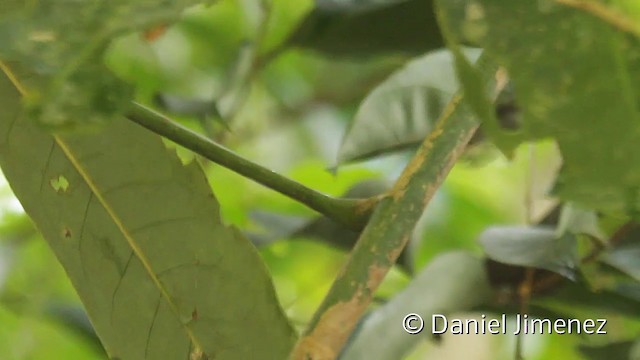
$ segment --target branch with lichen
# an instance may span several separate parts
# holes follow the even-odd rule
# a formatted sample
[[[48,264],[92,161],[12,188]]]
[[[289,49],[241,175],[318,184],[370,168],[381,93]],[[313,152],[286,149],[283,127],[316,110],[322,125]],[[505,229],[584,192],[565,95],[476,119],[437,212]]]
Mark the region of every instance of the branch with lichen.
[[[396,183],[389,196],[380,201],[373,214],[370,221],[363,231],[346,264],[335,281],[329,292],[291,354],[291,360],[321,360],[336,359],[358,322],[370,303],[375,292],[385,276],[395,262],[410,238],[414,228],[422,213],[456,161],[462,153],[478,126],[477,122],[470,116],[450,116],[455,112],[465,110],[457,105],[461,100],[461,96],[456,96],[449,104],[432,132],[423,143]]]

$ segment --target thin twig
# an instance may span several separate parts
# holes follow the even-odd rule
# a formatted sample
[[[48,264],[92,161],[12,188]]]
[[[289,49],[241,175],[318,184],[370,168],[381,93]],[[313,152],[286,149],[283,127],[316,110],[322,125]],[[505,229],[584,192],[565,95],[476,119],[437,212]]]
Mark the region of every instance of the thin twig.
[[[220,165],[297,201],[322,214],[355,230],[361,230],[368,220],[374,206],[378,202],[377,198],[363,199],[347,199],[335,198],[319,192],[250,161],[205,137],[186,128],[155,111],[138,103],[133,103],[131,108],[127,115],[128,118],[151,131],[160,135]]]

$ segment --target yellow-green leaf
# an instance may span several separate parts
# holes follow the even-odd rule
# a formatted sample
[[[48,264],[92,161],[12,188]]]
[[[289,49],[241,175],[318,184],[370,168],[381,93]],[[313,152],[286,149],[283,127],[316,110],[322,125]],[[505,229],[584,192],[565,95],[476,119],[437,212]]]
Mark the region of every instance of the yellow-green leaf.
[[[221,222],[218,205],[199,166],[195,163],[184,166],[175,154],[166,149],[159,137],[122,118],[117,119],[99,132],[58,135],[52,135],[26,120],[20,105],[20,87],[15,77],[0,75],[0,165],[13,190],[63,265],[85,306],[95,328],[112,359],[284,359],[296,337],[278,304],[271,280],[256,250],[236,229],[224,226]]]

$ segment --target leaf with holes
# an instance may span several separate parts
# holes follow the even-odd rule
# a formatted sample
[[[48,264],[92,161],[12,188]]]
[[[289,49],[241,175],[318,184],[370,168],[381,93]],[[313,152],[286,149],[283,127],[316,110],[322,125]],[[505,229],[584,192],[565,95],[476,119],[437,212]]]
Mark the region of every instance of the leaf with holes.
[[[577,242],[575,236],[571,234],[566,234],[557,239],[554,229],[545,227],[536,227],[514,226],[512,227],[491,227],[482,233],[479,240],[489,258],[506,264],[546,269],[572,279],[575,278],[574,270],[577,264]]]
[[[259,358],[279,360],[285,358],[296,337],[280,307],[266,269],[255,249],[236,229],[221,224],[218,204],[198,163],[183,165],[175,154],[166,149],[159,137],[120,117],[96,133],[52,135],[29,122],[20,106],[20,95],[7,76],[0,74],[0,96],[3,112],[0,118],[0,165],[14,192],[49,243],[65,269],[85,306],[98,334],[112,359],[244,359]]]
[[[342,143],[338,157],[338,164],[369,158],[378,154],[417,146],[431,130],[443,111],[458,89],[452,55],[447,50],[439,50],[415,59],[393,74],[370,93],[361,104],[350,127]],[[471,62],[475,62],[481,54],[479,49],[467,49],[466,54]],[[459,111],[460,116],[465,116],[465,111]]]
[[[0,60],[20,62],[46,78],[44,86],[31,89],[26,101],[34,118],[44,125],[55,128],[70,127],[80,123],[105,123],[125,108],[131,93],[130,88],[115,78],[103,64],[102,55],[114,37],[129,31],[142,30],[165,23],[177,20],[184,9],[203,1],[199,0],[177,0],[163,1],[160,7],[157,1],[147,0],[87,1],[52,0],[48,1],[23,1],[19,4],[10,3],[5,7],[0,5]]]
[[[522,112],[522,123],[518,129],[507,129],[498,124],[495,117],[483,116],[485,128],[497,144],[507,153],[511,153],[521,142],[551,137],[557,140],[564,162],[555,192],[564,199],[574,201],[583,207],[609,211],[625,211],[632,213],[640,212],[640,153],[636,150],[640,139],[640,114],[638,107],[640,88],[635,80],[640,76],[640,44],[637,39],[585,10],[567,6],[558,1],[461,0],[457,1],[438,1],[440,18],[452,48],[456,42],[471,42],[483,48],[487,56],[505,68],[514,86],[517,105]],[[467,85],[465,92],[475,93]]]

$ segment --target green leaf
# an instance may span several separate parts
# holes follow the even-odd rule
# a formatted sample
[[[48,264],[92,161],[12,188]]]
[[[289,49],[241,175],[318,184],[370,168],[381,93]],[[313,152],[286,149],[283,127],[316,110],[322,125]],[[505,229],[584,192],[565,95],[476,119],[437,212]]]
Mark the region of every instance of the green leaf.
[[[449,51],[439,50],[417,58],[393,74],[373,90],[361,104],[339,150],[338,164],[368,158],[381,153],[417,146],[431,130],[443,111],[458,89],[452,55]],[[465,53],[473,63],[480,56],[480,50],[468,48]],[[456,111],[459,116],[469,116],[463,109]]]
[[[516,130],[501,128],[496,122],[487,128],[494,141],[508,154],[521,142],[551,137],[556,138],[565,163],[554,191],[564,199],[575,201],[585,207],[606,210],[635,212],[640,206],[640,153],[636,150],[640,139],[640,119],[638,111],[638,84],[634,81],[640,74],[640,49],[638,41],[593,15],[550,1],[463,0],[459,1],[440,1],[439,7],[456,41],[470,41],[486,50],[487,55],[506,68],[514,86],[518,105],[522,112],[522,126]]]
[[[360,326],[359,330],[340,358],[345,360],[372,359],[401,359],[419,342],[425,339],[421,336],[410,336],[402,329],[401,320],[409,313],[419,314],[424,321],[423,334],[429,334],[431,327],[432,315],[468,310],[489,300],[491,293],[483,262],[465,252],[451,252],[440,255],[424,268],[404,290],[396,295],[386,304],[369,315]],[[380,335],[384,333],[384,341],[380,341]]]
[[[279,305],[266,269],[254,247],[237,230],[221,224],[218,204],[200,167],[195,163],[184,166],[175,154],[166,149],[160,138],[123,118],[117,119],[99,132],[81,134],[51,135],[28,121],[20,106],[20,96],[7,77],[1,75],[0,90],[3,112],[0,122],[0,165],[18,199],[45,237],[69,276],[111,358],[128,359],[205,359],[246,359],[251,358],[284,359],[295,340],[295,336]]]
[[[443,42],[433,12],[432,2],[428,0],[398,0],[360,1],[350,0],[344,1],[318,0],[314,9],[301,23],[289,40],[290,45],[313,49],[328,55],[341,56],[366,56],[396,52],[414,54],[443,47]]]
[[[609,251],[602,257],[601,261],[625,273],[640,282],[640,244],[630,244],[628,245],[623,245],[615,248]]]
[[[484,231],[480,236],[479,240],[489,258],[506,264],[546,269],[552,271],[569,278],[574,278],[574,270],[577,264],[577,242],[575,236],[567,234],[557,239],[554,229],[545,227],[510,226],[512,227],[492,227]]]
[[[10,5],[6,8],[0,7],[0,59],[20,62],[46,78],[44,86],[32,89],[26,100],[35,118],[43,124],[55,128],[70,127],[78,123],[105,123],[121,112],[129,99],[131,93],[128,87],[115,78],[103,64],[102,57],[106,48],[114,37],[129,31],[140,30],[177,20],[184,9],[202,1],[199,0],[173,0],[160,2],[148,0],[87,1],[53,0],[49,1],[24,2],[20,5]]]

